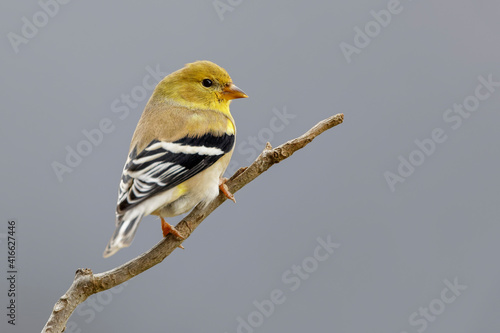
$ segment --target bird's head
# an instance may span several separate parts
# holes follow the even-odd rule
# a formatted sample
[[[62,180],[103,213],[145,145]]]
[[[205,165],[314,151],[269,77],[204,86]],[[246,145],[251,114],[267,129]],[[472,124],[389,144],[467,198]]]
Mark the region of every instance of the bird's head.
[[[201,109],[229,110],[229,104],[232,99],[243,98],[249,97],[234,84],[225,69],[209,61],[197,61],[188,64],[183,68],[165,77],[158,85],[154,94],[155,98],[168,99],[174,102],[190,108]]]

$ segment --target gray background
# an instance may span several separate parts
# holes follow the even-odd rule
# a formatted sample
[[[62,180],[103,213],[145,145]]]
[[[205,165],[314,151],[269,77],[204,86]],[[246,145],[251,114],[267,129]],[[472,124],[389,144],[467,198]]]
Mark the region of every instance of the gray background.
[[[239,316],[246,319],[256,309],[252,302],[267,299],[275,288],[283,291],[286,299],[254,332],[270,332],[498,332],[499,326],[499,183],[498,131],[500,91],[494,91],[456,131],[442,118],[446,110],[474,93],[480,75],[500,82],[499,3],[491,0],[401,1],[402,11],[348,63],[339,46],[343,42],[354,44],[355,28],[374,20],[369,11],[387,8],[388,1],[232,1],[232,10],[219,17],[211,1],[120,1],[99,2],[74,1],[60,6],[58,13],[15,53],[7,36],[10,31],[21,35],[22,16],[31,17],[42,9],[36,1],[2,2],[0,15],[2,62],[0,133],[2,190],[0,204],[1,219],[0,232],[6,234],[8,217],[18,218],[18,325],[7,325],[6,279],[0,283],[0,332],[38,332],[43,327],[56,300],[67,290],[78,267],[90,267],[97,273],[115,267],[149,249],[161,239],[160,222],[154,217],[145,218],[131,247],[106,260],[100,257],[114,227],[114,214],[119,178],[134,128],[150,93],[123,120],[110,107],[114,100],[140,86],[149,66],[169,73],[196,59],[209,59],[227,69],[236,84],[251,97],[231,104],[238,128],[238,147],[233,159],[238,166],[248,165],[251,153],[243,151],[250,137],[268,134],[275,109],[295,115],[282,130],[271,132],[273,146],[299,135],[323,118],[343,111],[346,123],[328,132],[287,161],[275,166],[236,195],[238,204],[227,202],[209,217],[189,239],[164,262],[130,281],[125,287],[86,301],[72,317],[67,332],[237,332]],[[81,131],[96,128],[104,117],[110,119],[115,127],[60,183],[50,165],[55,161],[64,163],[67,145],[74,149],[85,137]],[[435,128],[441,128],[448,138],[392,192],[383,173],[397,171],[400,156],[407,158],[417,147],[414,141],[428,139]],[[314,254],[318,237],[328,237],[341,246],[292,292],[281,275]],[[468,288],[427,325],[411,325],[408,318],[420,308],[439,305],[446,278]],[[0,246],[2,277],[6,272],[6,243],[4,237]]]

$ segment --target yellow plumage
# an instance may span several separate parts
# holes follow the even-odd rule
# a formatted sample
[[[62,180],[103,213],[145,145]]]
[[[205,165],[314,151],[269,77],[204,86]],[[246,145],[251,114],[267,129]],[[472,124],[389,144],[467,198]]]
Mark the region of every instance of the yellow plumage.
[[[208,202],[219,193],[219,183],[233,153],[236,128],[229,107],[232,99],[248,97],[245,93],[233,84],[231,78],[224,69],[209,61],[196,61],[165,77],[157,86],[147,104],[132,138],[129,155],[122,174],[117,209],[116,229],[104,253],[105,257],[110,256],[123,247],[130,246],[138,225],[143,216],[151,214],[161,216],[164,235],[170,231],[179,236],[162,218],[178,215],[187,212],[200,202]]]

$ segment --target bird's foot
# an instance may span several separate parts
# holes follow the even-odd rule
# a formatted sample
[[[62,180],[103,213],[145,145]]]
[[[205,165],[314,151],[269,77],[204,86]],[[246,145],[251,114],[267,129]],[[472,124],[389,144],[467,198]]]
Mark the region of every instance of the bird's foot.
[[[174,236],[183,240],[185,239],[179,232],[177,229],[165,221],[163,217],[160,217],[161,221],[161,225],[163,233],[164,238],[165,237],[170,233],[172,233]],[[183,249],[185,248],[181,245],[178,247]]]
[[[226,183],[228,180],[228,178],[221,177],[219,183],[219,187],[220,191],[224,194],[227,199],[232,200],[235,204],[236,202],[236,201],[233,194],[230,192],[226,184]]]

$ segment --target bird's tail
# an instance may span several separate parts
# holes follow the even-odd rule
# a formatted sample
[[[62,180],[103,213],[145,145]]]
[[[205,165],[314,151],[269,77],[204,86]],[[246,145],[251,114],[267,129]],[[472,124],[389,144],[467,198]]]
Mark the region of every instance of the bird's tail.
[[[142,213],[134,215],[125,217],[126,216],[117,216],[116,228],[103,254],[104,258],[108,257],[112,255],[122,248],[127,247],[132,243],[134,237],[140,222],[142,220],[143,214]]]

